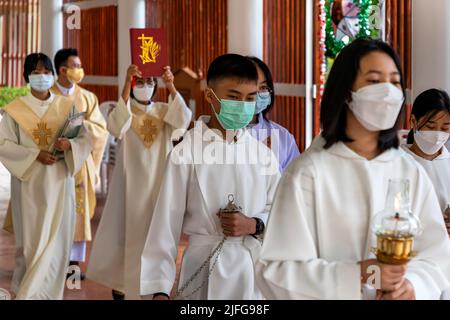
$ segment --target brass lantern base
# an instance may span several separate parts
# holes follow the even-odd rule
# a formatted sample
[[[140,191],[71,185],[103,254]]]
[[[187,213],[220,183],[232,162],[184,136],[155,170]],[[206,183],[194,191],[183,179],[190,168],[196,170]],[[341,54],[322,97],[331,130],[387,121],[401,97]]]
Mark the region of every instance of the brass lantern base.
[[[402,237],[395,237],[397,236],[379,234],[377,237],[377,247],[374,251],[378,261],[385,264],[396,265],[400,265],[408,263],[415,255],[416,257],[416,252],[412,251],[412,248],[414,237],[410,236]]]

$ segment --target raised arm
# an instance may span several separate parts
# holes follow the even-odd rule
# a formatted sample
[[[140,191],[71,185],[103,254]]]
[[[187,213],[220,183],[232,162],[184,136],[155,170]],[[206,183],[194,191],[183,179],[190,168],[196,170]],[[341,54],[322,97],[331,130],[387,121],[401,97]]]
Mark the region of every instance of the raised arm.
[[[187,130],[189,126],[192,119],[192,112],[186,104],[183,97],[177,91],[174,84],[174,77],[169,66],[167,66],[163,75],[162,74],[162,78],[164,82],[170,93],[169,100],[168,111],[164,117],[164,121],[172,127],[172,133],[176,132],[175,133],[172,138],[174,140],[178,140],[182,135],[184,130]]]

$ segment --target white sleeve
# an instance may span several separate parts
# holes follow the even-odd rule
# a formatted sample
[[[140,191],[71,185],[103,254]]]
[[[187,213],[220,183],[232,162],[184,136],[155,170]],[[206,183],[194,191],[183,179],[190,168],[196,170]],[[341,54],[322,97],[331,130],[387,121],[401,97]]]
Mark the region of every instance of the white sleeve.
[[[80,171],[83,165],[91,153],[93,146],[92,138],[89,132],[86,128],[86,120],[78,135],[75,139],[70,139],[71,149],[64,152],[64,159],[68,168],[70,174],[73,176]]]
[[[178,149],[181,145],[177,145],[172,151],[167,159],[164,177],[161,186],[159,196],[157,200],[141,260],[141,283],[140,292],[142,296],[153,294],[159,292],[163,292],[169,295],[174,284],[176,273],[176,259],[178,251],[178,245],[181,234],[186,207],[187,196],[191,165],[180,163],[178,157]]]
[[[319,257],[318,248],[318,241],[316,232],[314,178],[313,172],[308,158],[304,157],[298,161],[302,161],[303,166],[294,165],[289,167],[280,182],[270,214],[259,261],[256,265],[256,280],[259,288],[267,299],[341,299],[356,300],[361,298],[360,268],[357,262],[327,261]]]
[[[17,123],[6,113],[5,113],[0,123],[0,160],[12,175],[23,181],[27,181],[31,175],[40,151],[37,147],[26,147],[19,144],[20,129]]]
[[[187,130],[190,124],[192,117],[192,112],[186,104],[181,94],[177,92],[177,93],[174,99],[169,95],[169,99],[168,110],[164,118],[164,122],[168,124],[172,127],[172,133],[176,132],[177,134],[171,138],[176,142],[183,134],[183,130],[176,130],[181,129]]]
[[[414,249],[418,255],[409,262],[406,277],[414,287],[417,300],[440,299],[441,293],[450,286],[449,282],[450,278],[450,243],[437,197],[431,182],[424,171],[419,178],[417,185],[418,193],[415,194],[413,201],[413,209],[419,217],[423,228],[423,233],[414,239]]]
[[[116,107],[111,111],[108,117],[107,126],[108,131],[115,137],[119,139],[122,139],[126,132],[130,129],[132,121],[132,114],[130,104],[130,100],[129,98],[126,104],[122,97],[121,97],[118,102]]]
[[[265,209],[264,211],[255,215],[255,217],[261,219],[264,223],[265,226],[267,226],[269,214],[270,213],[275,196],[276,191],[280,180],[280,174],[278,170],[278,161],[276,161],[277,165],[276,171],[272,174],[267,175],[266,179],[267,181],[267,195]]]

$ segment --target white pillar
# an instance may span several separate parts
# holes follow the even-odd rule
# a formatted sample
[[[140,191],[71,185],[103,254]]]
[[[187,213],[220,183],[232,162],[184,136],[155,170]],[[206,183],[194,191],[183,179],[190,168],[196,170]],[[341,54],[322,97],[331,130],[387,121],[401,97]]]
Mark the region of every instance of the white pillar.
[[[305,52],[306,54],[305,83],[305,149],[309,147],[312,142],[313,138],[313,122],[314,120],[313,111],[315,95],[314,96],[315,89],[313,81],[313,72],[314,50],[313,36],[314,34],[314,0],[306,0],[306,6],[305,27]]]
[[[57,51],[63,48],[63,0],[46,0],[41,2],[41,13],[40,17],[41,37],[41,52],[49,56],[52,61]]]
[[[412,46],[413,55],[412,59],[413,69],[413,99],[423,91],[432,88],[437,88],[446,90],[450,93],[450,21],[448,18],[450,15],[450,1],[446,0],[435,0],[429,1],[417,0],[413,0],[412,5],[413,23]]]
[[[233,53],[256,56],[261,59],[263,58],[263,0],[228,0],[228,52]]]
[[[119,95],[126,76],[127,67],[131,64],[130,32],[130,28],[145,28],[146,23],[145,8],[145,0],[119,0],[118,3],[118,73]]]

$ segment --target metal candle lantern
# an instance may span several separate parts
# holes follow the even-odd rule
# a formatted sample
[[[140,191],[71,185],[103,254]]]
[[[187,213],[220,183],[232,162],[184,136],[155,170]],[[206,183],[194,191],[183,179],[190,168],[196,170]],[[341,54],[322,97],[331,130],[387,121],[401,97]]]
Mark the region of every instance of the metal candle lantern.
[[[187,299],[193,295],[201,289],[206,285],[208,281],[210,276],[214,270],[216,266],[217,262],[222,250],[224,244],[227,239],[227,236],[224,236],[220,243],[213,249],[208,257],[202,264],[183,285],[179,287],[179,288],[175,294],[174,299],[178,299],[180,298]],[[241,207],[236,205],[234,201],[234,197],[231,193],[228,197],[228,205],[224,208],[220,209],[220,214],[229,214],[236,213],[242,211]],[[201,273],[206,267],[208,275],[202,282],[198,287],[189,294],[182,296],[183,293],[189,286]]]
[[[421,227],[419,219],[411,212],[409,194],[409,180],[402,179],[400,180],[389,180],[389,185],[385,209],[374,216],[373,229],[377,237],[377,247],[373,251],[379,262],[392,265],[398,265],[405,264],[417,254],[413,250],[413,239],[421,233]]]
[[[234,195],[230,194],[229,196],[228,194],[228,203],[226,207],[221,209],[220,210],[221,215],[223,213],[228,214],[240,212],[242,209],[241,207],[236,205],[234,201]]]

